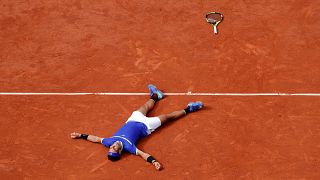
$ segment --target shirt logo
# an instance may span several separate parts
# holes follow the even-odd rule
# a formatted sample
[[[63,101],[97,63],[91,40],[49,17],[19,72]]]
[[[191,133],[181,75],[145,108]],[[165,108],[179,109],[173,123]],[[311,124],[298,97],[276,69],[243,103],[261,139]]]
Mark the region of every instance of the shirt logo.
[[[121,138],[125,140],[131,145],[133,145],[127,138],[120,136],[113,136],[111,137],[116,137]]]

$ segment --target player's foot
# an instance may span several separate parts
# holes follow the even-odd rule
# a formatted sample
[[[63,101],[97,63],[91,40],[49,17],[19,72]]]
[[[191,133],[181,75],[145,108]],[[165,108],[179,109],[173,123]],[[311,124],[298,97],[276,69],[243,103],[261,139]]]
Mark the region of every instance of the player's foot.
[[[149,83],[148,88],[150,92],[150,97],[153,97],[156,93],[158,100],[159,100],[164,98],[164,94],[153,85],[151,83],[150,85]]]
[[[196,101],[198,102],[190,102],[187,107],[188,108],[190,112],[194,112],[197,111],[203,107],[203,103],[200,101]]]

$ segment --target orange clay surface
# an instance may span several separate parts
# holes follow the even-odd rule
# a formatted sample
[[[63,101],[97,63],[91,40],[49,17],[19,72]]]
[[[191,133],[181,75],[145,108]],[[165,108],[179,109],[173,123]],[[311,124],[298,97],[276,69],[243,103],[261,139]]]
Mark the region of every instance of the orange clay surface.
[[[217,1],[133,0],[110,0],[106,1],[72,0],[21,1],[17,0],[1,0],[0,8],[0,92],[147,92],[147,85],[151,82],[166,92],[222,92],[255,93],[270,92],[299,93],[320,93],[320,33],[319,14],[320,2],[311,0],[263,0],[259,1],[249,0],[240,1],[224,0]],[[148,96],[0,96],[0,179],[233,179],[320,179],[320,97],[245,97],[169,96],[158,103],[149,116],[153,116],[184,108],[189,101],[202,100],[206,107],[200,112],[194,113],[168,124],[137,144],[138,148],[153,155],[164,165],[164,170],[157,172],[152,166],[136,156],[124,154],[120,162],[113,163],[106,159],[107,149],[101,145],[70,138],[70,133],[74,131],[105,137],[111,136],[126,120],[132,112],[147,100]],[[219,35],[213,35],[212,27],[205,22],[204,15],[210,11],[223,12],[225,19],[218,27]]]

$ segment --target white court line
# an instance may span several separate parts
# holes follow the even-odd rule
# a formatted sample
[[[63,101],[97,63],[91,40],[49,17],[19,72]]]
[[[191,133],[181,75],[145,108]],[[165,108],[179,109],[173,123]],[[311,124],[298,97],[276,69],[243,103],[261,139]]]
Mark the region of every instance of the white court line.
[[[85,95],[106,96],[142,96],[149,95],[149,93],[145,93],[125,92],[121,93],[111,92],[83,93],[59,93],[29,92],[0,92],[0,96],[52,96],[81,96]],[[186,93],[164,93],[165,95],[170,96],[320,96],[320,93],[196,93],[188,92]]]

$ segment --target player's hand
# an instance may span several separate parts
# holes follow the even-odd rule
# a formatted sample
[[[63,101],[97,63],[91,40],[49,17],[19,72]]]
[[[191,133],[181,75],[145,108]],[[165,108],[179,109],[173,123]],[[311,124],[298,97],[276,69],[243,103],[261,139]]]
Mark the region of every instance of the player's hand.
[[[152,163],[156,169],[157,171],[158,169],[158,171],[162,169],[162,165],[158,162],[156,161]]]
[[[72,133],[71,134],[71,138],[76,139],[74,138],[78,138],[82,135],[80,133],[74,132]]]

